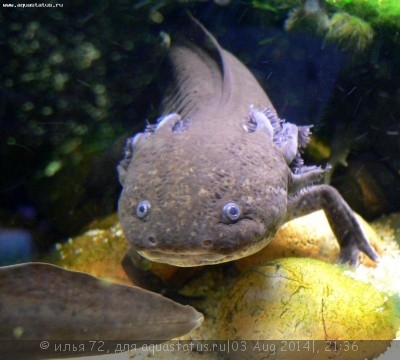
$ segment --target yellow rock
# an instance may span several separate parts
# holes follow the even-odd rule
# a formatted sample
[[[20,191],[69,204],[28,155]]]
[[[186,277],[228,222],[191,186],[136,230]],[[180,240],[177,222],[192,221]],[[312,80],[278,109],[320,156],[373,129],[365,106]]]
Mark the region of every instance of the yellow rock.
[[[244,270],[254,266],[256,264],[275,259],[285,257],[309,257],[333,263],[337,262],[339,251],[339,245],[331,229],[323,210],[298,218],[286,223],[279,229],[271,243],[255,254],[236,261],[236,265],[240,270]],[[372,246],[380,256],[382,253],[379,237],[371,227],[361,217],[356,216],[366,237]],[[375,266],[375,263],[364,254],[360,252],[359,259],[359,263],[369,266]]]
[[[71,270],[84,272],[119,283],[128,284],[132,284],[121,266],[121,261],[127,248],[127,244],[120,226],[115,215],[111,215],[100,222],[91,225],[92,228],[81,235],[70,239],[65,243],[56,245],[56,249],[52,256],[51,262],[55,264]]]
[[[242,274],[234,286],[226,295],[220,305],[220,327],[218,333],[221,339],[280,340],[356,340],[357,351],[339,352],[334,359],[371,359],[384,351],[395,336],[400,324],[395,298],[378,291],[371,285],[355,280],[344,273],[341,267],[312,259],[286,258],[259,265]],[[310,354],[308,350],[296,354],[296,359],[327,359],[334,354],[325,352],[323,346],[320,354]],[[262,358],[265,354],[250,351],[245,358]],[[293,353],[288,352],[287,357],[283,353],[270,358],[280,359],[293,358]],[[362,341],[360,340],[388,340],[378,342]]]

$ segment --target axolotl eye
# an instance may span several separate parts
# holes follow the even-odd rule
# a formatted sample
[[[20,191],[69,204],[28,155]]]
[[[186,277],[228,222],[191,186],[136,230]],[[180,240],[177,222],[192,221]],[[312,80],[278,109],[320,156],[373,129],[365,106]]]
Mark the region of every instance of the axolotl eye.
[[[150,213],[151,206],[149,201],[145,200],[144,200],[140,202],[139,203],[136,208],[136,214],[138,218],[143,219]]]
[[[237,204],[230,202],[226,204],[225,204],[222,209],[224,218],[231,222],[238,220],[241,214],[240,208]]]

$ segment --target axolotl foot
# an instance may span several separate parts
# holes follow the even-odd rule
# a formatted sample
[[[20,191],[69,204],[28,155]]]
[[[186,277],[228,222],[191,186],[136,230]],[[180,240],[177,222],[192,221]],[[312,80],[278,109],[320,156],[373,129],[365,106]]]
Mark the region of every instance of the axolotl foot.
[[[352,210],[336,189],[328,185],[316,185],[305,188],[289,198],[288,205],[288,220],[310,213],[317,210],[323,209],[327,218],[331,228],[337,238],[340,248],[339,261],[342,263],[348,263],[353,266],[357,265],[359,251],[363,252],[370,258],[375,261],[379,261],[379,257],[369,243],[364,234]]]

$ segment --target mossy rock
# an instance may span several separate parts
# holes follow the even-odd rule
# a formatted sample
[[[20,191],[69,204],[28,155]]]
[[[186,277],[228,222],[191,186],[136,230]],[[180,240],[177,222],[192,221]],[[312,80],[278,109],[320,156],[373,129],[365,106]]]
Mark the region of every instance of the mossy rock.
[[[395,338],[400,323],[398,313],[398,299],[376,290],[372,285],[356,280],[345,274],[342,267],[313,259],[285,258],[256,266],[241,275],[236,283],[227,293],[220,305],[220,321],[218,333],[221,339],[278,340],[387,340],[378,342],[359,342],[358,351],[336,354],[338,359],[357,359],[372,358],[383,352],[389,345],[389,341]],[[307,350],[296,354],[296,359],[306,359],[313,358]],[[284,354],[276,354],[276,359],[292,358],[292,353]],[[249,356],[260,358],[266,354],[250,351]],[[333,354],[322,353],[314,358],[327,359]]]
[[[57,265],[67,268],[67,269],[89,273],[98,277],[108,279],[120,283],[133,284],[125,273],[121,265],[121,261],[125,253],[127,246],[122,230],[119,225],[116,215],[113,215],[93,224],[93,227],[81,235],[70,239],[65,243],[56,245],[56,249],[52,255],[51,262]]]

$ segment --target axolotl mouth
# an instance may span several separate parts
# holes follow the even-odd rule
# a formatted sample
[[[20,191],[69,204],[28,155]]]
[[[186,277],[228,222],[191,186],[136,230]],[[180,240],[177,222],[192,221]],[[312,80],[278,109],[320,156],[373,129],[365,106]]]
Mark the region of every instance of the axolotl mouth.
[[[256,221],[248,219],[242,219],[240,222],[228,225],[224,224],[218,224],[216,228],[224,228],[225,231],[220,231],[219,234],[224,235],[216,240],[212,240],[213,236],[200,236],[195,238],[187,238],[186,241],[175,241],[164,234],[164,237],[151,235],[146,234],[147,241],[138,241],[131,241],[132,247],[142,256],[152,261],[159,262],[181,267],[188,267],[217,264],[234,260],[250,255],[258,251],[264,247],[271,241],[271,237],[261,235],[265,232],[264,226]],[[228,232],[225,228],[229,226]],[[182,246],[175,246],[179,244]]]
[[[190,253],[183,253],[169,252],[154,250],[144,250],[142,251],[138,251],[140,255],[150,260],[157,262],[163,263],[167,263],[171,265],[183,267],[187,267],[207,265],[217,264],[223,262],[230,261],[236,258],[228,256],[222,254],[210,253],[198,253],[194,252]]]
[[[264,243],[261,247],[258,243],[256,246],[242,250],[229,254],[222,254],[210,252],[206,253],[202,252],[188,252],[180,253],[176,251],[172,252],[156,250],[139,250],[138,253],[149,260],[162,263],[167,263],[171,265],[182,267],[187,267],[217,264],[234,260],[250,255],[258,251],[266,245]]]

